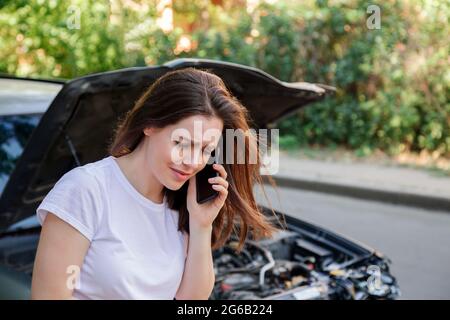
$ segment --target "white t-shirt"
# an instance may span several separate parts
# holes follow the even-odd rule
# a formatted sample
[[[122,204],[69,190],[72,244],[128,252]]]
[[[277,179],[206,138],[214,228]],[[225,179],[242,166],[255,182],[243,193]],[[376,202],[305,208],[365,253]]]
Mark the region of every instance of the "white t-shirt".
[[[74,286],[73,297],[79,299],[173,299],[182,279],[187,251],[187,234],[177,230],[178,222],[178,211],[168,208],[166,196],[161,204],[152,201],[136,190],[126,177],[113,156],[109,156],[97,161],[74,168],[63,175],[46,196],[36,210],[37,217],[41,225],[49,211],[73,226],[91,242],[80,271],[79,287]],[[74,278],[74,271],[70,270],[67,275]]]

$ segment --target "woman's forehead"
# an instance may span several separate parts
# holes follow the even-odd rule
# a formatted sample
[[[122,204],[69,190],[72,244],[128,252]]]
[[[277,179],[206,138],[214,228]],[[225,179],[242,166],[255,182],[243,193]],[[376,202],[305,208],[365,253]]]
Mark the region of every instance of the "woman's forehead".
[[[214,117],[215,118],[199,117],[190,117],[185,119],[184,119],[173,125],[168,127],[169,132],[172,136],[177,138],[181,137],[187,140],[189,140],[195,143],[199,143],[206,140],[211,142],[220,138],[223,128],[223,123],[221,119]]]
[[[199,115],[194,115],[196,116],[191,116],[186,118],[179,121],[175,126],[182,127],[183,127],[189,130],[194,130],[196,126],[200,126],[204,129],[214,128],[221,129],[223,125],[223,120],[217,117],[210,117]]]

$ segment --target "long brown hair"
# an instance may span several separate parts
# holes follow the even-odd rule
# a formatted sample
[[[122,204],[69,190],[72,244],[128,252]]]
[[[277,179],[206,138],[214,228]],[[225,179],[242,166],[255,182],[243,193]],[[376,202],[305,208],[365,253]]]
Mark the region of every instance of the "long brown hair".
[[[219,117],[223,122],[223,133],[227,129],[241,129],[244,133],[249,132],[249,125],[251,121],[248,110],[229,91],[221,78],[208,70],[203,70],[189,67],[168,72],[154,82],[137,101],[132,109],[127,112],[119,121],[109,148],[109,154],[118,157],[131,152],[137,147],[144,137],[143,129],[150,127],[162,128],[174,124],[187,117],[195,115],[211,116]],[[260,185],[268,201],[259,170],[262,164],[259,152],[255,151],[257,147],[256,137],[252,135],[245,135],[245,163],[237,163],[234,158],[230,165],[227,160],[223,164],[228,174],[227,179],[229,183],[228,195],[224,205],[213,223],[211,243],[214,250],[225,244],[232,232],[239,237],[238,252],[242,249],[249,234],[256,240],[266,237],[270,237],[278,230],[260,210],[254,198],[253,189],[255,182]],[[186,182],[180,189],[175,191],[164,188],[169,208],[179,210],[179,221],[178,230],[189,232],[189,215],[186,204],[187,188]],[[251,151],[256,155],[256,161],[249,163],[248,158]],[[273,179],[268,175],[269,182],[275,186]],[[238,149],[235,145],[236,152],[231,156],[235,157]]]

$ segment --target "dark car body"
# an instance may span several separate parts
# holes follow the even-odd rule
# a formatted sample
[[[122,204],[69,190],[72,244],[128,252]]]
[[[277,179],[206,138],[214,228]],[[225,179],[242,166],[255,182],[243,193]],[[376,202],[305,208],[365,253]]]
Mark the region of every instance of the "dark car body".
[[[0,198],[0,299],[25,299],[29,297],[32,271],[40,230],[35,214],[37,206],[63,174],[77,166],[99,160],[107,155],[107,146],[117,119],[126,113],[149,85],[168,71],[188,67],[201,68],[213,72],[222,78],[229,89],[249,110],[253,121],[250,125],[256,129],[273,128],[278,121],[305,106],[321,99],[334,92],[334,87],[310,83],[289,83],[281,81],[258,69],[237,64],[201,59],[177,59],[160,66],[128,68],[121,70],[90,75],[65,82],[46,82],[55,89],[47,97],[51,102],[46,110],[22,113],[26,116],[38,118],[21,139],[22,148],[15,158],[8,154],[2,164],[4,176],[4,188]],[[214,251],[214,263],[217,283],[209,299],[394,299],[400,294],[395,278],[389,272],[389,260],[373,249],[330,231],[278,212],[273,216],[271,210],[261,205],[261,210],[275,220],[285,222],[286,230],[279,232],[273,238],[256,241],[248,241],[240,255],[235,252],[236,239],[232,237],[223,248]],[[0,115],[3,124],[0,128],[12,137],[22,130],[5,125],[9,115]],[[19,101],[21,94],[17,93]]]

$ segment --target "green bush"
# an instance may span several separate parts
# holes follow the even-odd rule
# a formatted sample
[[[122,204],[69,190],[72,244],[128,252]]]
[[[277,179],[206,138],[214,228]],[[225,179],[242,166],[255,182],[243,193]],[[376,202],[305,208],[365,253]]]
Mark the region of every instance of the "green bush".
[[[327,145],[339,144],[368,153],[375,149],[381,149],[393,154],[404,151],[434,151],[441,155],[450,156],[450,107],[449,100],[450,78],[448,54],[450,50],[448,39],[450,6],[448,2],[413,1],[409,3],[389,2],[381,4],[381,30],[367,30],[365,24],[366,14],[360,9],[367,7],[368,1],[347,1],[348,6],[338,7],[321,5],[312,10],[313,15],[303,24],[313,26],[312,31],[307,27],[301,29],[302,38],[311,39],[316,31],[320,36],[316,40],[315,49],[301,56],[301,68],[305,72],[303,78],[315,82],[323,82],[335,85],[338,89],[336,96],[304,110],[290,119],[283,127],[289,134],[295,132],[301,143],[309,144],[316,143]]]

